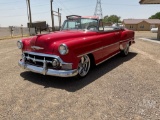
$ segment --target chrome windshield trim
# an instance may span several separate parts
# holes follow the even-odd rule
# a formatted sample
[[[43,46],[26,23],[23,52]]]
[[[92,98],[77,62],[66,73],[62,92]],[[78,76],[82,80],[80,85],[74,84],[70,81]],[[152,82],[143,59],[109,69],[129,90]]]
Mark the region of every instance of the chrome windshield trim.
[[[77,28],[73,29],[69,28],[68,29],[64,29],[65,24],[69,21],[70,21],[70,19],[66,19],[68,20],[65,20],[61,28],[61,31],[65,30],[63,31],[68,30],[81,30],[86,31],[87,28],[83,29],[80,28],[76,29]],[[98,22],[96,24],[97,30],[92,31],[94,32],[98,32],[99,30],[98,31],[99,23],[99,19],[93,18],[86,18],[80,17],[82,18],[77,18],[73,20],[79,19],[82,20],[83,19],[96,20]],[[91,31],[93,30],[89,30],[87,31]],[[86,27],[88,27],[87,25]],[[81,26],[81,23],[80,24]]]

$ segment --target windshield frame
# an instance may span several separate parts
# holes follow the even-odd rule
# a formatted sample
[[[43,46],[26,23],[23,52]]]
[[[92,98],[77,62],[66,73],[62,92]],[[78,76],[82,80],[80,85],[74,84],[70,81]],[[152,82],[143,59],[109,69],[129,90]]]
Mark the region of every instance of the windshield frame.
[[[75,18],[73,19],[69,19],[65,20],[61,28],[61,31],[66,30],[77,30],[90,31],[96,31],[96,32],[100,30],[98,30],[99,26],[99,19],[87,18]],[[84,30],[83,28],[82,30],[82,19],[95,20],[96,22],[96,30],[91,30],[87,29],[87,25]],[[80,28],[75,29],[77,28],[74,29],[69,29],[71,28],[67,29],[64,29],[64,27],[68,21],[75,20],[77,20],[80,19]]]

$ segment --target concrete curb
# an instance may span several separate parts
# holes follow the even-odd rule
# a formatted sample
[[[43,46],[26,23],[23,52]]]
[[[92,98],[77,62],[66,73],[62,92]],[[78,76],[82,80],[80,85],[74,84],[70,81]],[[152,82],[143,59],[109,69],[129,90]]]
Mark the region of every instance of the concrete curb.
[[[160,44],[160,41],[158,41],[146,38],[138,38],[138,39],[151,42]]]

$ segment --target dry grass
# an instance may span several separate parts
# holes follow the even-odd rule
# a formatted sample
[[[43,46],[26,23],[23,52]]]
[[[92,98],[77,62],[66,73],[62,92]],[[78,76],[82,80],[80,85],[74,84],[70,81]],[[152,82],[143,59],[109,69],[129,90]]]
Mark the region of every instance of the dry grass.
[[[20,36],[16,36],[10,37],[12,36],[4,37],[0,38],[0,40],[5,40],[12,39],[21,38],[25,37],[29,37],[29,35],[23,35],[24,36],[22,37],[22,35],[19,35]]]

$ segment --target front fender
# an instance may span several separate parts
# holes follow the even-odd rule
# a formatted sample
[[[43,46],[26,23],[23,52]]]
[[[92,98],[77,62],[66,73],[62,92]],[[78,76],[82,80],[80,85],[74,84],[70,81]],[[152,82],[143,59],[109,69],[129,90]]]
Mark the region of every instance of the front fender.
[[[102,47],[102,43],[101,39],[103,39],[97,36],[93,36],[95,37],[90,37],[80,38],[72,40],[68,40],[63,43],[66,44],[69,50],[69,53],[66,55],[60,55],[59,50],[58,52],[58,47],[62,44],[61,42],[57,43],[56,44],[56,51],[54,51],[54,54],[58,55],[66,62],[73,63],[73,66],[75,70],[78,66],[78,64],[81,58],[82,55],[83,57],[83,55],[91,53],[98,49]]]

